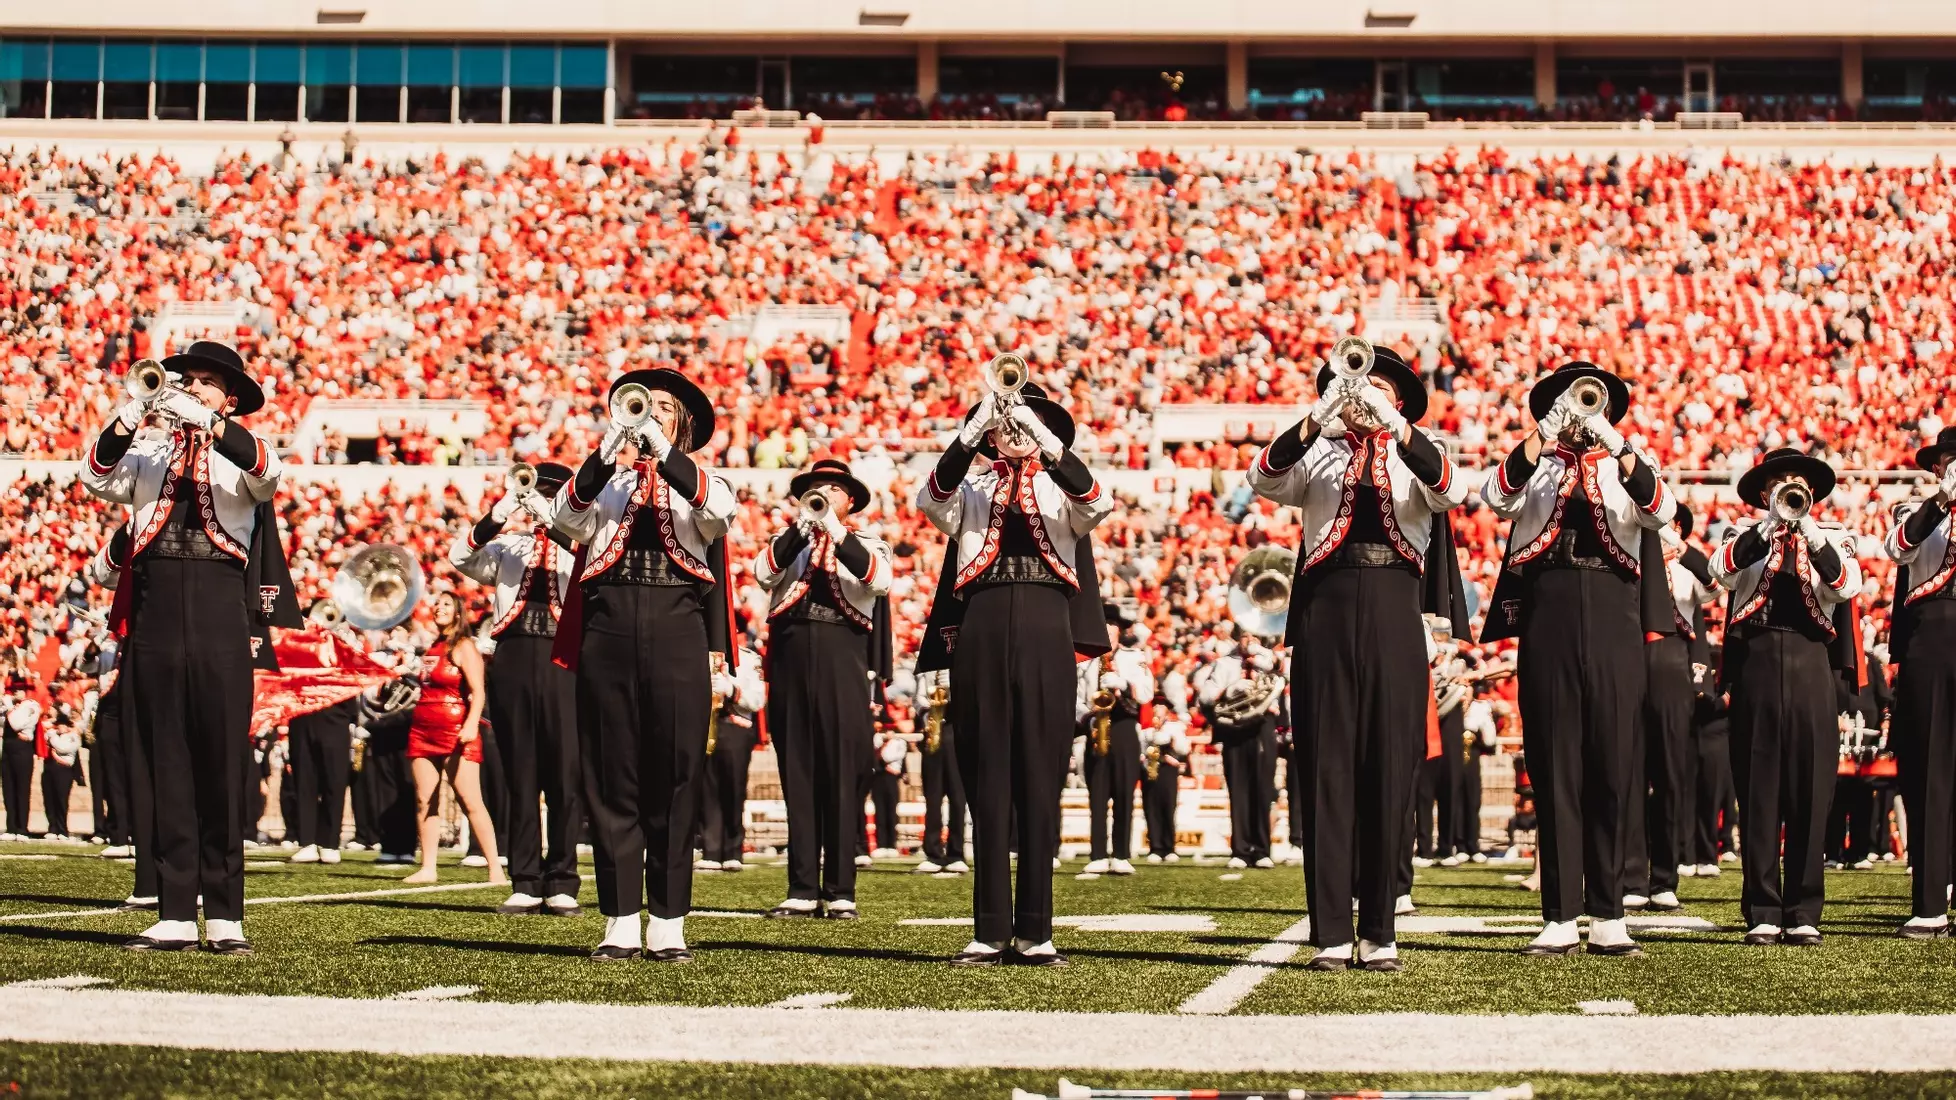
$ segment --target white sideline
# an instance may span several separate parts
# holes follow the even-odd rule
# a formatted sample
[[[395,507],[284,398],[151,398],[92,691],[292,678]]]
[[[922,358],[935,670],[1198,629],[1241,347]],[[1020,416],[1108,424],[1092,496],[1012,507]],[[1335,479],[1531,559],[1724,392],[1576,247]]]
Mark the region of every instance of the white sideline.
[[[1239,1071],[1689,1073],[1731,1070],[1806,1072],[1943,1072],[1956,1070],[1956,1015],[1632,1016],[1399,1014],[1232,1017],[1138,1014],[665,1006],[315,998],[0,986],[0,1040],[258,1051],[298,1050],[395,1054],[960,1068],[987,1067],[1230,1072]]]
[[[387,888],[365,891],[289,896],[272,896],[250,897],[245,900],[246,905],[257,905],[352,900],[380,897],[474,890],[489,888],[493,885],[484,881],[423,886]],[[131,912],[120,907],[83,910],[23,913],[0,915],[0,922],[21,922],[48,919],[77,918]],[[493,884],[496,889],[508,889],[508,883]]]

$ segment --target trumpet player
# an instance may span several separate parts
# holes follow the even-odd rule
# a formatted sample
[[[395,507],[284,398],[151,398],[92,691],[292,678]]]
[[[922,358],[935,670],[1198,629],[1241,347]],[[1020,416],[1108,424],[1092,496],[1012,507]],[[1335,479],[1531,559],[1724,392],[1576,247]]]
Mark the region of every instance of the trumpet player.
[[[1409,858],[1413,783],[1425,753],[1429,687],[1423,608],[1452,614],[1461,587],[1445,512],[1464,501],[1467,490],[1438,444],[1416,427],[1429,399],[1419,375],[1393,350],[1346,340],[1317,378],[1320,398],[1308,415],[1267,446],[1251,466],[1250,484],[1264,498],[1303,509],[1304,544],[1298,552],[1285,639],[1291,650],[1295,758],[1302,770],[1304,861],[1316,970],[1399,970],[1394,918],[1399,865]],[[1350,918],[1356,880],[1358,909],[1356,950]],[[1368,368],[1356,373],[1352,356]]]
[[[598,896],[607,931],[591,958],[607,962],[643,957],[662,962],[691,962],[683,926],[692,898],[692,835],[697,819],[703,757],[714,697],[733,694],[727,659],[735,655],[724,536],[737,504],[729,486],[688,457],[712,438],[715,412],[707,395],[677,370],[656,368],[626,372],[607,394],[612,420],[598,448],[554,500],[552,527],[579,545],[558,628],[552,659],[575,671],[578,753],[594,843]],[[641,929],[640,911],[650,906],[649,923]]]
[[[1577,917],[1590,916],[1589,953],[1619,956],[1640,954],[1623,921],[1623,821],[1646,683],[1644,646],[1647,633],[1675,629],[1667,612],[1662,623],[1647,623],[1640,585],[1645,532],[1656,532],[1671,520],[1676,504],[1651,465],[1632,449],[1614,425],[1629,411],[1630,390],[1622,380],[1593,364],[1566,363],[1531,388],[1528,405],[1538,424],[1483,483],[1482,497],[1497,515],[1512,522],[1506,553],[1481,637],[1482,643],[1518,636],[1518,677],[1524,741],[1540,822],[1540,861],[1544,931],[1522,951],[1530,955],[1567,955],[1582,949]]]
[[[1011,355],[1019,375],[992,370],[993,391],[972,409],[917,496],[917,507],[951,540],[920,649],[919,670],[950,669],[950,718],[958,733],[957,758],[975,826],[974,939],[950,961],[960,966],[1067,964],[1052,944],[1052,865],[1057,854],[1059,801],[1074,732],[1075,655],[1096,656],[1109,648],[1089,533],[1111,512],[1112,500],[1070,448],[1075,426],[1066,411],[1023,377],[1024,363]],[[1010,848],[1014,822],[1018,846],[1016,899]]]
[[[463,575],[493,589],[494,601],[487,631],[494,641],[486,678],[489,724],[495,735],[486,747],[497,753],[507,798],[505,823],[511,894],[498,909],[505,914],[580,915],[576,836],[583,820],[574,674],[551,661],[558,627],[571,580],[574,556],[568,537],[547,527],[554,499],[573,474],[566,465],[546,462],[515,467],[505,488],[487,514],[450,545],[449,560]],[[548,807],[548,836],[539,808],[541,799]],[[511,521],[521,514],[526,521],[512,530]]]
[[[779,760],[789,835],[789,896],[768,913],[774,918],[826,916],[838,919],[855,919],[855,851],[861,827],[866,766],[873,753],[872,689],[887,673],[888,619],[886,599],[893,573],[888,545],[847,522],[871,501],[871,493],[844,461],[821,458],[789,481],[790,498],[797,502],[797,514],[754,564],[755,581],[770,595],[769,726]],[[894,838],[879,835],[878,842],[894,848]]]
[[[706,787],[701,802],[700,829],[701,855],[695,869],[740,872],[746,868],[743,860],[745,840],[744,815],[752,757],[759,740],[757,717],[766,704],[767,690],[759,654],[742,643],[733,676],[734,692],[724,698],[715,718],[716,730],[706,764]]]
[[[1948,908],[1956,809],[1956,650],[1956,535],[1949,517],[1956,494],[1956,428],[1946,428],[1915,456],[1917,465],[1937,477],[1929,496],[1902,515],[1885,540],[1888,554],[1899,563],[1889,658],[1898,667],[1892,729],[1908,827],[1907,843],[1912,880],[1912,915],[1897,932],[1905,939],[1929,939],[1949,936]]]
[[[1147,861],[1152,864],[1177,862],[1175,821],[1181,776],[1192,752],[1184,721],[1174,718],[1162,720],[1158,717],[1166,712],[1159,708],[1154,712],[1157,718],[1142,734],[1143,805],[1149,845]]]
[[[1275,798],[1275,771],[1283,679],[1277,655],[1246,631],[1234,645],[1198,670],[1193,682],[1199,704],[1221,756],[1231,824],[1229,868],[1273,868],[1271,814]],[[1233,624],[1218,623],[1218,631],[1226,645]]]
[[[289,780],[294,788],[293,812],[286,820],[299,845],[289,862],[338,864],[347,790],[351,779],[352,729],[358,717],[358,696],[327,707],[293,716],[288,725]],[[307,610],[309,620],[320,621],[322,600]]]
[[[132,539],[116,587],[110,627],[123,641],[121,682],[136,786],[151,793],[146,833],[155,843],[160,919],[126,945],[137,950],[189,951],[199,947],[198,910],[201,895],[208,949],[237,956],[251,952],[243,927],[243,845],[248,799],[256,783],[249,732],[255,664],[275,667],[267,626],[302,626],[270,503],[283,470],[271,447],[237,421],[263,407],[263,392],[235,350],[211,341],[198,341],[158,364],[138,364],[140,387],[91,446],[82,471],[83,484],[98,498],[130,508]],[[136,431],[152,414],[169,430],[137,439]]]
[[[923,735],[920,747],[921,781],[925,805],[923,848],[925,854],[917,873],[967,873],[965,834],[967,815],[966,794],[956,765],[955,731],[948,717],[948,670],[941,669],[916,676],[916,705]]]
[[[1120,604],[1108,601],[1103,609],[1113,650],[1080,666],[1076,714],[1089,730],[1083,766],[1088,793],[1091,849],[1086,874],[1133,875],[1131,856],[1135,794],[1142,775],[1142,750],[1138,733],[1144,710],[1154,699],[1156,686],[1149,658],[1139,647],[1142,637],[1138,624]],[[1109,805],[1111,801],[1112,844],[1109,840]]]
[[[1731,593],[1724,643],[1723,679],[1731,694],[1730,749],[1747,840],[1741,854],[1744,879],[1741,902],[1748,945],[1817,945],[1824,892],[1825,829],[1838,765],[1836,694],[1841,670],[1855,670],[1859,640],[1847,603],[1862,582],[1849,537],[1822,529],[1810,512],[1835,487],[1835,473],[1826,463],[1791,448],[1773,450],[1738,480],[1739,500],[1766,512],[1764,519],[1736,533],[1710,561],[1714,579]]]

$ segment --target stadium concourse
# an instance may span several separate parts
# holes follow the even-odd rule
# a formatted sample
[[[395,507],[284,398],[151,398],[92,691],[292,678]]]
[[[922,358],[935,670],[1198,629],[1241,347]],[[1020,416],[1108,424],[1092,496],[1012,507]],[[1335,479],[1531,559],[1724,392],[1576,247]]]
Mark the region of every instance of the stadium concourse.
[[[1860,153],[1844,132],[1828,157],[1650,145],[1475,134],[1456,149],[1307,140],[1184,147],[1149,131],[1077,149],[939,146],[815,149],[715,128],[576,152],[365,144],[302,143],[289,163],[189,147],[18,140],[0,159],[0,577],[9,673],[48,698],[51,728],[77,725],[104,596],[73,581],[118,519],[73,483],[74,461],[120,399],[120,367],[164,349],[184,303],[229,303],[230,338],[271,382],[259,430],[294,441],[317,401],[469,401],[486,430],[428,428],[408,404],[363,447],[330,429],[310,434],[277,500],[302,598],[317,596],[352,549],[384,541],[410,547],[435,583],[487,602],[445,559],[509,461],[580,458],[596,443],[607,380],[632,366],[681,362],[708,384],[724,425],[702,454],[747,486],[733,531],[737,600],[758,643],[765,602],[747,568],[773,524],[785,473],[833,453],[877,474],[868,521],[895,549],[899,664],[913,652],[943,546],[911,503],[917,477],[978,388],[978,367],[997,350],[1022,350],[1080,421],[1083,452],[1127,488],[1095,544],[1107,594],[1136,601],[1167,706],[1203,733],[1187,683],[1216,647],[1229,569],[1250,547],[1297,542],[1297,518],[1242,487],[1254,439],[1161,440],[1163,409],[1263,405],[1280,422],[1314,394],[1309,377],[1337,337],[1433,302],[1432,423],[1470,468],[1501,454],[1526,426],[1521,395],[1555,362],[1589,358],[1636,380],[1640,397],[1625,432],[1661,462],[1699,518],[1693,541],[1711,549],[1740,511],[1725,482],[1773,445],[1817,445],[1850,475],[1821,517],[1861,533],[1868,631],[1883,638],[1893,580],[1876,546],[1912,450],[1937,432],[1956,386],[1950,169],[1922,147]],[[1518,959],[1511,948],[1539,927],[1520,863],[1420,869],[1401,977],[1311,975],[1293,962],[1307,921],[1295,870],[1227,870],[1194,858],[1123,880],[1059,877],[1057,907],[1073,969],[1055,974],[947,972],[940,960],[964,940],[970,888],[887,860],[865,875],[859,926],[751,920],[782,894],[780,869],[700,877],[696,967],[628,972],[582,964],[598,918],[515,923],[494,913],[495,892],[445,857],[444,886],[414,889],[360,853],[333,867],[293,865],[264,851],[249,870],[256,959],[132,956],[110,948],[147,919],[117,911],[129,871],[80,844],[0,843],[0,1076],[44,1094],[463,1092],[997,1096],[1066,1075],[1128,1085],[1495,1085],[1527,1077],[1552,1095],[1939,1095],[1956,1069],[1950,944],[1906,945],[1885,936],[1908,904],[1901,862],[1830,874],[1827,947],[1767,957],[1736,946],[1738,876],[1684,880],[1685,912],[1642,927],[1650,953],[1630,967]],[[1486,607],[1507,526],[1473,505],[1453,517],[1465,569]],[[840,307],[843,332],[756,341],[746,319],[780,304]],[[1480,690],[1510,742],[1512,686]],[[424,614],[380,643],[411,648],[431,630]],[[915,725],[901,694],[890,720]]]

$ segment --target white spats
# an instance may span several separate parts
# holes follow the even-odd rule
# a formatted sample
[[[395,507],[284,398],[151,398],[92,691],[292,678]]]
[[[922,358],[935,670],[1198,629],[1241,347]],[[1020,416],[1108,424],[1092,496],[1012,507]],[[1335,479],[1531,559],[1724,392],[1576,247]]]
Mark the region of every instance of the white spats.
[[[605,934],[599,946],[621,948],[642,949],[644,945],[644,935],[641,928],[641,913],[635,912],[630,915],[607,917]]]
[[[146,939],[169,942],[196,942],[199,937],[196,921],[182,920],[160,920],[142,932],[141,936]]]
[[[768,1007],[774,1008],[795,1009],[818,1009],[839,1005],[850,1000],[853,994],[845,992],[811,992],[792,996],[776,1002]]]
[[[1637,1015],[1638,1009],[1634,1002],[1626,999],[1609,999],[1605,1000],[1591,1000],[1578,1002],[1577,1008],[1585,1015],[1596,1016],[1600,1015],[1631,1016]]]
[[[392,996],[389,1000],[400,1001],[431,1001],[454,1000],[472,996],[480,991],[480,987],[471,985],[456,985],[452,986],[436,986],[403,992]]]
[[[1176,1011],[1184,1014],[1201,1015],[1221,1015],[1229,1013],[1274,972],[1275,967],[1289,961],[1301,945],[1309,940],[1310,924],[1307,916],[1299,920],[1279,934],[1273,942],[1263,945],[1250,955],[1245,964],[1234,967],[1180,1005]]]
[[[1540,947],[1569,947],[1579,942],[1580,936],[1578,923],[1572,919],[1568,921],[1547,922],[1531,942],[1531,946]]]
[[[246,938],[241,921],[207,918],[205,924],[206,938],[212,942],[244,941]]]
[[[684,950],[686,946],[684,931],[684,917],[669,918],[649,917],[646,928],[644,948],[648,951]]]

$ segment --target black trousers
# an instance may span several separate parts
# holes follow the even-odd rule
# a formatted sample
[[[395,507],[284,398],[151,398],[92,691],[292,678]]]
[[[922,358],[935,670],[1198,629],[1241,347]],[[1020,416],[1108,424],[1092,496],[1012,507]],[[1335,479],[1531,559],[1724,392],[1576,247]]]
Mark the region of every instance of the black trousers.
[[[1728,641],[1725,652],[1731,689],[1731,752],[1739,799],[1745,807],[1745,841],[1741,853],[1744,875],[1741,905],[1746,924],[1791,927],[1819,924],[1824,896],[1824,833],[1838,764],[1838,734],[1835,705],[1836,683],[1826,644],[1790,631],[1751,630],[1742,646]]]
[[[1729,718],[1722,715],[1706,719],[1701,716],[1695,726],[1696,782],[1689,826],[1686,831],[1688,862],[1700,865],[1716,864],[1721,850],[1735,851],[1737,814],[1729,742]]]
[[[1692,746],[1691,723],[1696,700],[1688,641],[1680,636],[1667,636],[1646,644],[1647,693],[1639,735],[1640,751],[1632,755],[1631,797],[1626,801],[1624,894],[1646,895],[1677,890],[1679,864],[1684,862],[1685,837],[1695,785],[1697,755]]]
[[[485,763],[494,749],[505,796],[499,817],[491,804],[492,819],[497,822],[499,851],[508,855],[512,891],[539,897],[577,894],[579,886],[575,831],[583,815],[576,715],[577,677],[551,662],[552,638],[507,634],[500,638],[486,677],[487,706],[496,739],[485,747]],[[541,807],[548,804],[547,830]]]
[[[592,822],[600,911],[607,916],[627,916],[646,908],[658,918],[680,918],[690,910],[692,885],[691,838],[697,818],[706,730],[711,708],[711,681],[707,639],[698,590],[690,586],[600,584],[586,586],[576,705],[585,796]]]
[[[923,846],[926,859],[940,865],[966,860],[966,795],[956,762],[955,733],[948,719],[942,726],[938,751],[921,755],[921,779],[925,805]]]
[[[480,787],[485,808],[489,814],[499,854],[506,858],[509,848],[509,790],[503,762],[504,756],[493,717],[489,717],[480,727],[479,734],[483,743],[483,758],[479,775]],[[480,856],[484,854],[480,836],[470,832],[469,853]]]
[[[789,898],[805,900],[854,900],[856,872],[853,859],[863,839],[863,806],[874,733],[865,638],[850,625],[782,618],[772,628],[769,674],[768,724],[775,744],[788,822]]]
[[[62,764],[51,756],[42,760],[40,783],[47,825],[46,835],[63,837],[71,835],[68,826],[70,797],[79,769],[76,764]]]
[[[147,558],[139,559],[133,580],[136,585],[120,684],[136,770],[147,778],[153,797],[148,826],[155,841],[160,919],[196,920],[200,894],[206,919],[242,920],[244,899],[243,840],[257,825],[248,815],[259,778],[248,733],[254,693],[248,612],[241,568],[233,563]]]
[[[863,773],[862,786],[866,809],[858,834],[858,852],[867,854],[871,851],[868,826],[874,824],[876,850],[895,849],[898,843],[898,806],[900,797],[901,775],[888,773],[879,762],[870,771]]]
[[[1180,766],[1164,760],[1159,766],[1155,780],[1143,779],[1143,803],[1150,854],[1165,857],[1175,852],[1176,844],[1175,816],[1179,794]],[[1296,814],[1297,803],[1293,795],[1292,814]]]
[[[1275,719],[1267,716],[1255,722],[1237,727],[1216,726],[1214,735],[1221,743],[1225,783],[1229,796],[1232,856],[1251,863],[1270,855],[1272,829],[1270,813],[1274,798]]]
[[[1461,752],[1461,768],[1456,803],[1454,849],[1457,853],[1470,856],[1482,853],[1481,814],[1483,799],[1481,768],[1482,753],[1476,748],[1466,747],[1464,743],[1464,714],[1461,730],[1457,731],[1448,750]],[[1443,722],[1443,743],[1447,736]]]
[[[743,860],[745,841],[744,809],[753,754],[758,742],[758,731],[752,719],[735,719],[723,713],[718,723],[714,753],[707,758],[700,814],[700,843],[702,858],[721,863]]]
[[[386,854],[413,856],[418,845],[416,796],[411,764],[406,756],[404,742],[378,745],[371,742],[365,756],[361,775],[374,811],[374,839],[371,844]]]
[[[1601,570],[1558,568],[1542,570],[1534,579],[1518,652],[1519,698],[1526,756],[1536,795],[1544,919],[1555,923],[1585,915],[1605,919],[1622,918],[1623,816],[1647,680],[1636,582]]]
[[[1837,773],[1829,812],[1825,844],[1825,859],[1849,863],[1856,862],[1875,853],[1874,815],[1878,812],[1875,788],[1863,776]]]
[[[112,845],[129,845],[132,839],[132,819],[128,756],[125,743],[119,692],[112,691],[107,698],[99,703],[94,722],[89,774],[96,814],[95,833]]]
[[[27,836],[32,783],[36,756],[34,740],[20,738],[10,729],[0,730],[0,799],[4,799],[6,812],[6,833],[22,837]]]
[[[1956,601],[1938,598],[1923,605],[1905,663],[1901,664],[1891,727],[1907,821],[1907,840],[1912,880],[1912,903],[1914,916],[1933,917],[1947,913],[1953,854],[1956,850]]]
[[[1074,724],[1076,678],[1068,593],[1056,586],[1005,583],[971,591],[950,668],[950,712],[957,731],[956,752],[974,826],[974,939],[994,944],[1015,937],[1042,944],[1052,938],[1052,863],[1057,851],[1060,794],[1067,774]],[[1018,848],[1015,897],[1011,851],[1014,823]]]
[[[1417,781],[1415,787],[1415,852],[1424,858],[1443,858],[1453,854],[1453,848],[1459,783],[1460,761],[1459,754],[1450,750],[1452,744],[1459,742],[1462,717],[1458,708],[1440,719],[1440,754],[1421,760],[1417,767]]]
[[[1424,755],[1428,681],[1417,576],[1399,568],[1351,568],[1326,571],[1300,585],[1302,636],[1310,640],[1293,652],[1292,695],[1297,751],[1303,773],[1304,863],[1312,943],[1322,949],[1352,942],[1352,904],[1356,885],[1359,937],[1377,943],[1395,942],[1393,905],[1399,891],[1399,865],[1410,858],[1407,832],[1414,770]]]
[[[336,850],[341,842],[348,785],[351,777],[351,723],[357,718],[358,700],[352,700],[294,718],[289,726],[291,769],[295,795],[293,815],[288,821],[288,831],[301,846],[315,845]]]
[[[1131,858],[1135,796],[1142,772],[1137,721],[1132,718],[1116,718],[1111,723],[1109,733],[1110,748],[1104,757],[1093,753],[1090,736],[1084,762],[1090,819],[1091,860],[1105,859],[1110,855],[1109,834],[1109,805],[1111,801],[1112,833],[1111,856],[1123,860]]]

